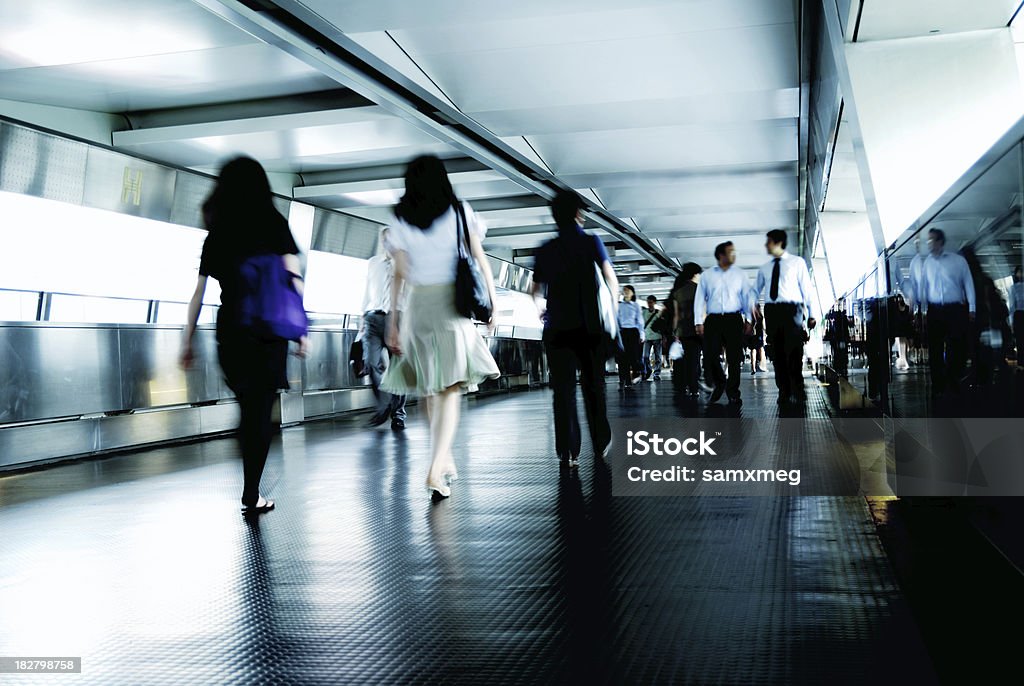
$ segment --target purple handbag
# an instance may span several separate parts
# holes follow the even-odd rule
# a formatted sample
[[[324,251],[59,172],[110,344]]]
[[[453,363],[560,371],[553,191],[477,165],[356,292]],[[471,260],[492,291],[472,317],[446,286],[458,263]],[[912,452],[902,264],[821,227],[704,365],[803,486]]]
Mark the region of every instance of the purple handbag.
[[[245,259],[240,266],[242,290],[241,307],[241,325],[252,330],[258,338],[266,340],[288,340],[297,341],[308,332],[308,322],[301,296],[294,287],[292,275],[285,268],[281,254],[260,254]]]

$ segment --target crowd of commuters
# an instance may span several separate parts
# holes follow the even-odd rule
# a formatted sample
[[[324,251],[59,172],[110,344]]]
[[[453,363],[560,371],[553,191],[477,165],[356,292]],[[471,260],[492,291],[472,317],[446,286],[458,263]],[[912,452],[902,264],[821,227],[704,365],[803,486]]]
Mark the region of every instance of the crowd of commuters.
[[[728,240],[714,247],[714,264],[706,270],[693,261],[683,265],[664,304],[651,295],[642,308],[633,285],[620,286],[601,240],[583,230],[585,204],[575,192],[561,191],[550,204],[558,234],[536,250],[533,292],[540,308],[552,396],[556,456],[566,466],[576,466],[583,446],[576,404],[577,377],[582,392],[589,436],[595,455],[606,456],[613,438],[607,416],[605,386],[606,361],[614,357],[622,390],[646,381],[660,381],[665,360],[670,362],[673,388],[679,396],[741,404],[741,365],[749,350],[751,375],[767,371],[766,356],[772,360],[779,405],[805,402],[803,348],[816,324],[810,277],[805,260],[788,252],[785,231],[768,231],[765,246],[768,258],[753,275],[737,265],[737,247]],[[378,253],[368,263],[359,341],[377,405],[368,426],[405,429],[407,395],[417,396],[426,409],[432,459],[425,480],[430,497],[448,497],[458,472],[451,448],[459,421],[460,395],[501,374],[474,322],[456,305],[460,263],[475,263],[480,287],[493,307],[496,290],[482,243],[487,228],[469,205],[457,199],[441,159],[427,155],[411,161],[405,173],[405,192],[394,210],[394,221],[380,233]],[[273,404],[279,389],[287,389],[288,338],[262,335],[249,324],[253,284],[250,264],[254,257],[265,256],[299,297],[303,288],[299,251],[285,220],[274,207],[266,174],[258,162],[244,157],[226,163],[202,212],[208,231],[187,321],[181,355],[185,367],[194,360],[192,341],[208,278],[217,279],[222,293],[216,328],[219,364],[241,410],[238,437],[243,467],[242,509],[248,514],[272,510],[275,504],[260,494],[260,481],[271,441]],[[971,331],[987,331],[989,348],[1024,337],[1024,282],[1020,267],[1015,268],[1006,303],[971,251],[947,251],[942,230],[928,231],[928,252],[914,257],[907,286],[909,301],[898,293],[887,310],[889,337],[897,346],[896,369],[909,368],[910,351],[926,343],[933,393],[960,393],[969,357],[979,378],[994,371],[970,339]],[[842,300],[825,317],[825,337],[836,372],[846,374],[855,325]],[[868,314],[868,338],[879,335],[879,314]],[[622,297],[602,312],[602,289]],[[296,355],[303,356],[308,346],[304,335],[294,335]]]

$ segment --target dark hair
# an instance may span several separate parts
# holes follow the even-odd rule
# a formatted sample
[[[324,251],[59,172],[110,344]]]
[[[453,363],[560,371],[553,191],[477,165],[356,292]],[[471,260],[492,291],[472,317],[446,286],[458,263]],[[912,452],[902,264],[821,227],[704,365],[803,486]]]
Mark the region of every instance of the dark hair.
[[[733,246],[732,241],[727,241],[717,245],[715,248],[714,253],[716,260],[720,259],[722,255],[724,255],[729,247]]]
[[[767,232],[767,239],[775,243],[780,244],[783,249],[786,249],[787,245],[787,235],[784,230],[776,229]]]
[[[653,295],[649,295],[646,299],[647,302],[653,301],[657,302],[657,296]]]
[[[682,279],[683,283],[692,279],[693,276],[702,273],[703,269],[699,264],[692,262],[688,262],[683,265],[681,273],[678,279]]]
[[[430,227],[435,220],[452,207],[456,207],[458,202],[442,161],[434,155],[423,155],[412,160],[408,165],[404,176],[405,192],[393,211],[397,217],[412,225],[424,230]]]
[[[931,228],[928,233],[932,235],[939,240],[945,245],[946,240],[946,236],[943,230],[936,228]]]
[[[1012,273],[1013,276],[1015,276],[1019,273],[1020,273],[1024,274],[1024,268],[1020,265],[1016,265]]]
[[[261,164],[251,157],[242,156],[231,159],[221,169],[214,189],[204,202],[202,212],[206,228],[227,246],[242,253],[263,250],[270,243],[273,231],[283,224],[287,227],[287,222],[274,205],[268,178]]]
[[[627,284],[622,286],[623,290],[627,289],[633,293],[634,299],[635,301],[636,297],[636,291],[634,287],[631,285]]]
[[[576,216],[578,212],[586,206],[582,199],[578,194],[571,190],[559,190],[550,202],[551,212],[556,224],[560,230],[571,230],[576,228]]]

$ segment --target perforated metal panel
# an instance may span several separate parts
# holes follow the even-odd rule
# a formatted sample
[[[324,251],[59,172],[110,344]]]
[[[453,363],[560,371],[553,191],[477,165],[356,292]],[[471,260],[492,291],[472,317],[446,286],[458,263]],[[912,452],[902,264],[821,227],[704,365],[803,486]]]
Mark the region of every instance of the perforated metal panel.
[[[201,210],[202,204],[212,191],[216,182],[210,178],[179,171],[177,175],[172,206],[170,216],[170,222],[174,224],[202,228],[203,224]]]
[[[86,169],[89,146],[15,125],[0,123],[0,190],[46,198],[64,202],[80,204],[84,196]]]
[[[316,250],[366,259],[372,256],[376,251],[380,225],[355,217],[338,213],[317,209],[314,222],[312,249]]]

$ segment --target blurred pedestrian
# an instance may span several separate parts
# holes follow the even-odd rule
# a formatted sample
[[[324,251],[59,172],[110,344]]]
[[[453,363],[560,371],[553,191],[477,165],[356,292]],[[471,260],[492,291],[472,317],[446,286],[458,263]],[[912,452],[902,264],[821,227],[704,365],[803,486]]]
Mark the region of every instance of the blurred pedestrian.
[[[968,344],[968,331],[975,318],[976,306],[974,281],[965,257],[945,249],[945,234],[940,228],[929,229],[927,241],[930,253],[923,263],[919,291],[926,306],[926,321],[930,370],[933,395],[939,395],[948,390],[959,393],[965,368]]]
[[[369,374],[373,391],[377,402],[375,414],[369,420],[368,427],[373,428],[382,425],[390,419],[392,430],[400,431],[405,429],[406,409],[405,395],[388,393],[380,389],[380,383],[387,366],[385,338],[388,317],[398,316],[402,307],[392,305],[391,288],[394,275],[394,261],[386,246],[388,228],[380,230],[377,254],[368,261],[366,286],[363,301],[362,337],[365,367]]]
[[[544,324],[543,340],[548,362],[553,401],[556,455],[564,466],[576,466],[581,449],[581,434],[576,405],[576,376],[578,371],[592,447],[597,456],[606,457],[612,438],[607,416],[604,373],[609,353],[599,315],[596,265],[612,294],[618,290],[617,279],[602,242],[597,237],[583,231],[583,200],[573,191],[560,191],[552,201],[551,210],[558,229],[558,236],[540,246],[535,257],[533,294],[536,299],[543,294],[546,300],[542,317]]]
[[[404,315],[388,318],[386,343],[395,357],[380,382],[383,390],[396,395],[416,394],[423,397],[430,428],[432,461],[425,481],[431,497],[449,497],[457,472],[451,449],[459,419],[461,390],[475,391],[481,382],[500,376],[496,362],[471,320],[456,311],[455,278],[460,254],[470,254],[477,264],[493,308],[496,297],[490,265],[481,245],[487,228],[469,206],[457,199],[441,159],[427,154],[410,161],[405,174],[405,192],[395,209],[395,220],[388,230],[388,243],[395,263],[390,302],[398,302],[405,282],[411,286]],[[494,327],[493,316],[486,324],[491,331]]]
[[[303,288],[298,250],[286,220],[273,205],[270,187],[265,171],[257,161],[246,156],[230,160],[222,169],[214,189],[203,205],[203,219],[209,233],[203,245],[196,288],[189,304],[181,357],[183,366],[189,367],[194,359],[192,341],[208,280],[213,277],[220,285],[221,299],[216,328],[219,361],[227,383],[236,396],[240,411],[238,437],[242,455],[244,482],[241,499],[243,511],[248,514],[261,513],[273,509],[275,504],[260,494],[259,488],[273,434],[271,417],[278,390],[289,388],[286,372],[288,340],[267,339],[245,323],[243,313],[247,298],[252,296],[251,285],[243,272],[250,258],[266,255],[280,256],[282,266],[296,291],[301,295]],[[299,342],[298,354],[305,355],[307,344],[305,336]]]

